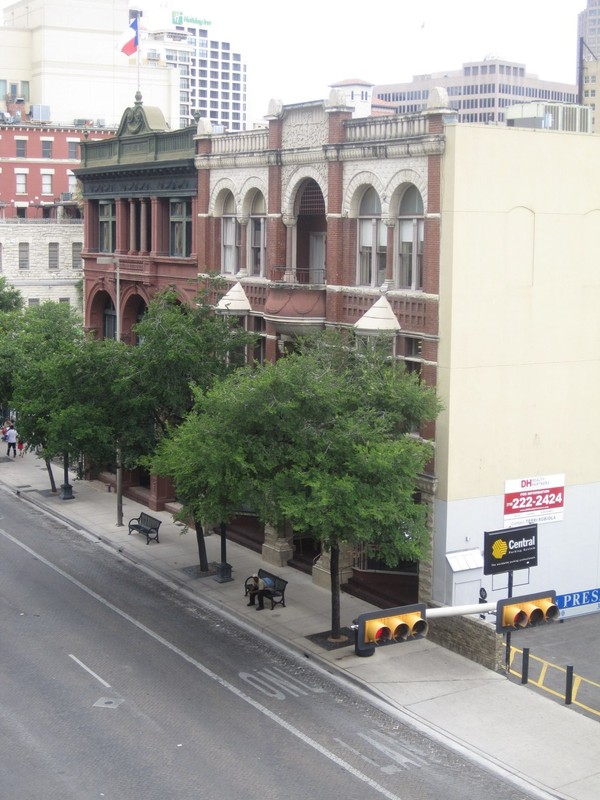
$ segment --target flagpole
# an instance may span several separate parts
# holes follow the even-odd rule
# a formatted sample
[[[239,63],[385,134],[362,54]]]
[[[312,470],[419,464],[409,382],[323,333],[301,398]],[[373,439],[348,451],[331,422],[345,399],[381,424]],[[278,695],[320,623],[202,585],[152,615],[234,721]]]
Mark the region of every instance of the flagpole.
[[[137,60],[137,88],[138,92],[141,92],[140,69],[140,58],[141,42],[139,21],[142,12],[138,11],[137,14],[137,48],[136,52]]]

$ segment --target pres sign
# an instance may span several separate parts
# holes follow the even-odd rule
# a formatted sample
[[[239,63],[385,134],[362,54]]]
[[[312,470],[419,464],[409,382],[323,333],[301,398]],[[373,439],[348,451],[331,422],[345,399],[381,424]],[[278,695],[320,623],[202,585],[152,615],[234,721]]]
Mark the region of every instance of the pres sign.
[[[537,565],[537,525],[529,525],[520,527],[484,533],[484,574],[489,575],[527,568]]]

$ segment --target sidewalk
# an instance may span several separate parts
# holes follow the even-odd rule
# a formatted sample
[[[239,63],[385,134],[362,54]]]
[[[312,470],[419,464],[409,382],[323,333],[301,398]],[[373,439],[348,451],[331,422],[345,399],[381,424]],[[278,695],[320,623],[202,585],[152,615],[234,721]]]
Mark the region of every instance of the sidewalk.
[[[72,480],[74,500],[63,500],[51,493],[46,466],[31,453],[22,458],[0,457],[0,486],[119,551],[130,560],[175,585],[316,662],[330,672],[339,674],[359,685],[431,737],[510,772],[532,796],[592,800],[600,798],[600,730],[598,723],[424,639],[404,645],[381,648],[370,658],[356,657],[353,645],[329,650],[307,637],[330,630],[330,593],[312,584],[311,577],[289,567],[277,568],[277,573],[289,581],[286,591],[286,607],[257,614],[254,608],[248,608],[243,593],[243,580],[265,565],[259,554],[228,541],[227,560],[232,566],[232,582],[219,583],[212,577],[198,577],[198,556],[195,532],[188,532],[166,512],[149,512],[161,519],[160,542],[147,545],[144,535],[127,535],[127,521],[147,508],[125,497],[123,501],[124,527],[116,526],[116,497],[103,483]],[[344,593],[341,600],[342,626],[350,626],[357,615],[374,608]],[[206,539],[209,562],[220,562],[220,536],[210,535]],[[57,486],[62,482],[62,469],[53,467]]]

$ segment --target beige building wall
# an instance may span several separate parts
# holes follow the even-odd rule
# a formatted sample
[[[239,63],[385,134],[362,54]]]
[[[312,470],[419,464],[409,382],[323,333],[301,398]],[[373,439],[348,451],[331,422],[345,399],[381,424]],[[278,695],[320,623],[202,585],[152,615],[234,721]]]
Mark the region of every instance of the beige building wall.
[[[437,593],[447,602],[456,597],[456,577],[449,576],[444,554],[482,544],[483,531],[503,528],[503,498],[506,479],[565,473],[566,481],[564,522],[543,525],[546,574],[560,592],[573,590],[573,581],[585,581],[585,558],[593,569],[589,581],[598,581],[600,476],[600,427],[597,422],[600,399],[600,142],[596,136],[462,124],[447,127],[447,146],[443,161],[440,302],[439,394],[446,407],[438,422],[436,439],[439,488],[436,513]],[[582,556],[571,576],[564,564],[564,544],[568,541]]]
[[[75,119],[102,120],[108,126],[118,125],[124,109],[133,105],[138,84],[138,70],[135,56],[128,59],[120,50],[121,38],[129,23],[128,0],[88,0],[84,3],[51,2],[47,0],[23,0],[4,9],[4,28],[0,28],[0,73],[12,82],[26,80],[30,81],[30,103],[50,106],[51,122],[71,125]],[[179,73],[177,69],[140,66],[139,83],[145,104],[160,107],[172,128],[179,127]]]

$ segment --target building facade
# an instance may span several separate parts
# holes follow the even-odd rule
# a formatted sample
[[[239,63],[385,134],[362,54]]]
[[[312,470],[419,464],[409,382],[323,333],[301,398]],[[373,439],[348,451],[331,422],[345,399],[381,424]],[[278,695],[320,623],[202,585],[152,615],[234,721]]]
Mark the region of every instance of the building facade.
[[[82,270],[83,224],[74,171],[80,160],[79,145],[84,138],[99,139],[110,135],[106,129],[82,128],[65,128],[32,123],[0,125],[0,246],[2,275],[21,292],[26,304],[37,304],[46,300],[68,302],[78,309],[82,308]]]
[[[435,442],[435,459],[421,477],[419,495],[431,508],[432,559],[413,570],[404,563],[389,571],[358,553],[347,554],[343,577],[350,591],[390,605],[421,599],[452,605],[476,602],[483,588],[491,601],[506,596],[506,577],[484,575],[482,555],[485,533],[525,522],[539,525],[539,566],[515,573],[515,584],[536,591],[553,587],[563,599],[599,586],[600,572],[600,480],[595,401],[600,393],[600,319],[597,313],[600,205],[599,140],[584,133],[460,124],[444,93],[430,94],[428,109],[414,115],[354,118],[343,94],[333,91],[328,101],[290,105],[270,104],[267,130],[216,136],[207,122],[178,133],[180,140],[148,122],[156,111],[139,105],[127,111],[114,142],[84,143],[81,171],[85,202],[85,320],[99,335],[111,335],[110,318],[116,300],[115,267],[98,263],[102,252],[120,261],[122,331],[125,339],[154,291],[168,284],[177,286],[183,300],[191,296],[195,274],[219,272],[230,287],[219,306],[241,315],[247,328],[258,333],[263,343],[253,356],[276,360],[302,331],[327,327],[354,328],[366,336],[393,329],[395,354],[437,390],[444,407],[436,423],[420,433]],[[242,519],[231,533],[262,549],[265,560],[301,562],[300,547],[313,558],[310,541],[299,542],[285,533],[244,528]],[[553,495],[541,495],[540,507],[511,506],[515,485],[552,487]],[[168,486],[147,487],[146,501],[157,509],[169,501]],[[318,554],[312,575],[327,572],[326,554]],[[126,122],[137,113],[143,133]]]
[[[88,0],[78,3],[47,0],[20,0],[4,8],[3,25],[0,29],[0,111],[16,122],[29,121],[73,126],[90,125],[116,127],[127,104],[140,83],[149,101],[163,108],[172,129],[179,126],[179,106],[180,76],[178,70],[166,65],[141,64],[138,71],[135,57],[130,59],[121,52],[119,43],[129,23],[128,0]]]
[[[200,24],[202,20],[185,16],[179,12],[172,12],[172,25],[164,30],[148,30],[143,33],[140,45],[142,63],[158,66],[163,65],[178,69],[179,77],[179,128],[193,124],[198,115],[208,119],[217,130],[238,131],[245,130],[247,125],[246,80],[246,67],[239,52],[235,52],[230,42],[217,39],[209,28]]]
[[[244,130],[246,126],[246,67],[239,52],[235,52],[231,44],[212,35],[208,22],[173,11],[163,27],[157,28],[147,25],[142,10],[131,13],[139,14],[139,52],[129,58],[120,51],[120,43],[129,23],[130,12],[128,0],[88,0],[84,3],[52,2],[48,0],[20,0],[4,9],[4,23],[0,30],[0,110],[7,120],[76,125],[86,124],[116,128],[122,112],[137,89],[142,89],[147,102],[161,108],[171,129],[185,127],[193,122],[197,113],[205,116],[222,129]]]
[[[12,285],[20,291],[26,305],[38,305],[46,301],[63,302],[82,312],[83,306],[82,272],[83,220],[68,217],[28,219],[18,218],[0,218],[0,274]]]
[[[525,64],[507,61],[494,56],[478,61],[463,63],[461,70],[450,70],[413,76],[413,81],[374,86],[373,96],[394,105],[395,112],[400,114],[417,113],[426,108],[430,92],[439,86],[447,91],[450,105],[458,114],[459,122],[501,123],[505,122],[505,109],[515,104],[536,101],[567,103],[576,103],[578,98],[577,85],[541,80],[538,76],[527,72]]]

